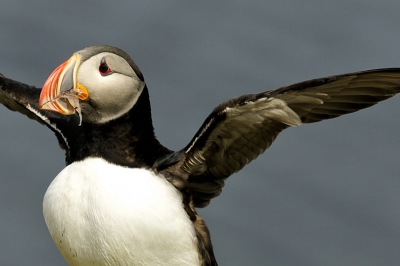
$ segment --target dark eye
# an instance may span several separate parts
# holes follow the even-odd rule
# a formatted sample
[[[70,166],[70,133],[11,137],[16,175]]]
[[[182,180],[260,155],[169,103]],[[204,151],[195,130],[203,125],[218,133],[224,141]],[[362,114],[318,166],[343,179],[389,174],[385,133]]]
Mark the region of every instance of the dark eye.
[[[100,65],[99,66],[99,71],[102,76],[105,76],[111,74],[112,72],[111,68],[110,68],[104,58],[101,61]]]

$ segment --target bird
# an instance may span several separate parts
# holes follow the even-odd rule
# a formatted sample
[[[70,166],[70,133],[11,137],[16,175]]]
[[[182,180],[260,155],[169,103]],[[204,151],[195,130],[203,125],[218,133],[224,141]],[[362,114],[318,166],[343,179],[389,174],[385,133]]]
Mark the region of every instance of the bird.
[[[13,111],[17,111],[46,126],[55,133],[61,148],[65,150],[66,167],[56,176],[47,189],[43,201],[43,216],[53,241],[69,265],[192,265],[213,266],[217,264],[208,228],[195,209],[206,207],[212,199],[220,195],[226,179],[262,154],[273,142],[281,131],[287,128],[334,118],[369,107],[394,96],[400,92],[400,68],[375,69],[309,80],[263,92],[242,95],[223,102],[213,109],[188,144],[180,150],[174,151],[167,148],[157,140],[152,122],[151,109],[148,88],[142,73],[136,64],[124,50],[108,45],[96,45],[86,47],[76,52],[49,75],[42,88],[37,88],[0,75],[0,103]]]

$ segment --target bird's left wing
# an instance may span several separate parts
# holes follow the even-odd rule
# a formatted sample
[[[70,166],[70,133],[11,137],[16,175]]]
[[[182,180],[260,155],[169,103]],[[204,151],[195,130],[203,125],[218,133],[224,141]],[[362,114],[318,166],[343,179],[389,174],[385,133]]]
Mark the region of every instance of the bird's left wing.
[[[196,207],[205,207],[212,198],[220,194],[226,178],[238,171],[268,148],[280,132],[288,127],[333,118],[371,106],[400,92],[400,69],[378,69],[311,80],[261,93],[245,95],[224,102],[215,108],[205,121],[188,145],[183,149],[168,156],[159,161],[156,166],[158,171],[164,171],[167,175],[183,177],[193,192],[193,200]]]
[[[60,147],[66,150],[66,159],[67,163],[70,163],[70,155],[69,153],[70,149],[68,139],[73,138],[78,138],[81,133],[81,130],[79,126],[79,119],[75,116],[65,116],[55,112],[40,109],[38,103],[41,90],[40,88],[33,87],[23,83],[4,77],[4,75],[0,74],[0,103],[2,104],[11,110],[19,112],[36,121],[49,127],[53,131],[54,131],[59,141]]]

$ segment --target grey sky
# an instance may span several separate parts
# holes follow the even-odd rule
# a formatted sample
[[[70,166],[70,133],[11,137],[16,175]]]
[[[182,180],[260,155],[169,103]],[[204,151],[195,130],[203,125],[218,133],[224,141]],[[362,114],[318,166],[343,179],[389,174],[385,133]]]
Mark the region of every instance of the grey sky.
[[[14,0],[2,5],[0,12],[0,74],[40,88],[53,69],[70,57],[73,52],[87,45],[108,44],[120,47],[130,54],[143,72],[150,91],[154,123],[157,136],[163,144],[172,149],[179,149],[187,144],[212,109],[220,102],[238,95],[267,90],[308,79],[368,69],[400,66],[400,28],[400,1],[241,1],[205,1],[194,3],[183,1],[154,2],[146,1],[97,1],[93,3],[76,1],[28,1]],[[269,150],[246,168],[229,179],[221,196],[213,200],[207,208],[199,210],[210,229],[217,259],[220,265],[396,265],[400,263],[400,223],[399,108],[400,99],[395,97],[369,109],[330,121],[288,129],[281,134]],[[66,265],[51,239],[42,216],[42,198],[50,182],[64,166],[64,157],[51,130],[0,105],[0,265]]]

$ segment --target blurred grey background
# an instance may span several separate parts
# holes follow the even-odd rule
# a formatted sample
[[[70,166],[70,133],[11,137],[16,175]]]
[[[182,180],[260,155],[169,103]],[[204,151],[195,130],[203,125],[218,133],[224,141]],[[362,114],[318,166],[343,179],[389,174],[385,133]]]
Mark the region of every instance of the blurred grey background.
[[[29,1],[14,0],[3,3],[0,9],[0,72],[10,78],[40,87],[55,68],[82,47],[95,44],[109,44],[122,48],[130,54],[143,72],[150,91],[156,133],[162,143],[172,149],[179,149],[187,144],[212,109],[223,100],[243,94],[268,90],[307,79],[375,68],[400,66],[400,2],[395,0],[369,1],[204,1],[198,2],[178,1]],[[221,196],[213,200],[207,208],[198,210],[210,228],[219,265],[400,265],[400,205],[399,124],[400,98],[396,97],[366,110],[330,121],[288,129],[281,134],[269,150],[239,173],[231,176]],[[64,155],[51,131],[34,121],[0,106],[0,265],[66,265],[51,239],[42,216],[42,198],[49,184],[64,166]]]

